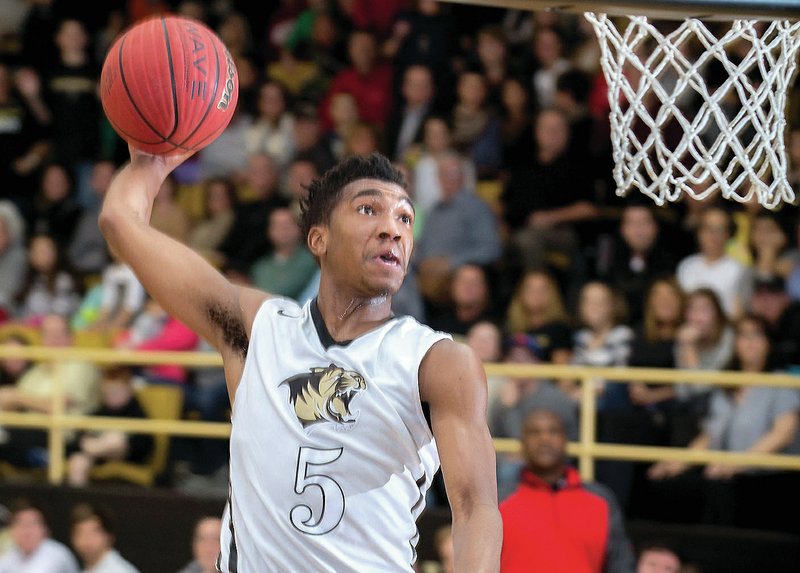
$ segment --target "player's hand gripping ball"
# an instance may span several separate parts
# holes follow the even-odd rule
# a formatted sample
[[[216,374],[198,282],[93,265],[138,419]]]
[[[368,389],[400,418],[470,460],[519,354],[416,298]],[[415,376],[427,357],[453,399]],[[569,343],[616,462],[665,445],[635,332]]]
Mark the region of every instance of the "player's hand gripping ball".
[[[218,36],[204,24],[195,20],[174,16],[163,16],[142,21],[134,25],[116,40],[106,56],[101,75],[101,100],[106,116],[117,133],[132,146],[151,154],[169,154],[200,150],[215,140],[231,121],[238,99],[238,75],[233,59]]]

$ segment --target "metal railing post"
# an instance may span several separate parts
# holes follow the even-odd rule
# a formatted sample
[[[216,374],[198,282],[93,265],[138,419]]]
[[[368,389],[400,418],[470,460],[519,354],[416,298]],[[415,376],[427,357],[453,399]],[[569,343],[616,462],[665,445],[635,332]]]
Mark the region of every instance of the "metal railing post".
[[[65,430],[62,424],[64,416],[65,403],[64,382],[64,359],[58,359],[53,361],[53,384],[52,407],[51,415],[48,426],[48,450],[49,454],[48,473],[48,481],[52,484],[57,485],[61,483],[64,473],[65,459]]]
[[[594,479],[594,463],[593,454],[596,436],[596,400],[594,386],[594,379],[588,372],[584,372],[580,378],[581,388],[580,425],[580,441],[579,470],[583,481],[589,481]]]

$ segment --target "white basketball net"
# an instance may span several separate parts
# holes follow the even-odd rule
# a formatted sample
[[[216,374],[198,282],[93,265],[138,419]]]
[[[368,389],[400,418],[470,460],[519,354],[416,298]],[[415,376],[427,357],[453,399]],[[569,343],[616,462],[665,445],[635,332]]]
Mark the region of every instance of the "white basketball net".
[[[800,22],[737,20],[725,24],[718,38],[701,20],[687,19],[665,33],[645,17],[627,16],[617,23],[605,14],[585,13],[600,41],[602,67],[608,84],[615,179],[619,196],[635,188],[652,198],[658,205],[677,200],[683,192],[700,200],[719,192],[726,198],[746,202],[755,194],[762,205],[774,209],[782,202],[794,202],[795,195],[787,179],[787,160],[784,146],[786,97],[795,72],[800,38]],[[709,65],[725,70],[718,86],[705,85]]]

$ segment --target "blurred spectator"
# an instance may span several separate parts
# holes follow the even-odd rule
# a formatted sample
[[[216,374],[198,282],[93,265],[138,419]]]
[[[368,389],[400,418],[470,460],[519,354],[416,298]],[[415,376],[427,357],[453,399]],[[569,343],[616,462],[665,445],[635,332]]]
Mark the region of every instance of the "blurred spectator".
[[[533,136],[533,108],[531,98],[531,94],[526,82],[517,77],[512,76],[505,79],[500,90],[500,105],[503,167],[504,171],[528,167],[531,158],[535,153],[535,148]]]
[[[42,67],[46,101],[52,116],[54,159],[69,167],[71,176],[76,179],[77,197],[87,197],[91,202],[91,192],[87,185],[92,162],[99,154],[99,138],[102,112],[98,96],[99,68],[93,59],[89,47],[89,39],[84,23],[76,19],[67,18],[60,21],[55,38],[59,56]]]
[[[240,100],[235,109],[230,123],[220,135],[195,155],[200,177],[204,179],[214,177],[223,177],[230,178],[234,181],[243,178],[247,168],[247,162],[248,156],[246,150],[248,133],[253,122],[253,118],[246,106],[241,100],[242,93],[240,91]]]
[[[798,438],[798,414],[800,410],[800,397],[795,389],[777,388],[755,384],[730,388],[717,388],[712,391],[709,409],[702,431],[689,445],[689,449],[763,453],[800,453],[800,442]],[[743,505],[748,501],[743,488],[738,490],[741,497],[734,496],[734,490],[725,484],[717,485],[708,482],[723,482],[738,477],[751,488],[748,493],[758,499],[754,507],[763,508],[762,495],[774,494],[782,482],[775,481],[776,473],[739,465],[709,463],[703,470],[680,475],[690,469],[690,464],[677,461],[661,461],[651,467],[648,474],[652,480],[667,480],[662,484],[655,484],[648,499],[652,509],[661,517],[670,520],[678,517],[690,523],[698,520],[725,525],[745,525],[734,521],[743,517]],[[756,382],[759,374],[772,371],[769,342],[764,321],[752,315],[746,315],[736,323],[734,370],[750,373]],[[793,494],[784,491],[773,499],[783,501]],[[781,520],[781,512],[773,511],[768,520]],[[796,514],[784,516],[792,521],[796,519]]]
[[[193,534],[192,543],[192,550],[193,560],[177,573],[216,573],[217,570],[216,563],[217,558],[220,552],[220,542],[221,518],[210,516],[199,519],[196,523]]]
[[[624,296],[629,312],[629,323],[636,326],[642,319],[644,294],[650,284],[656,277],[673,273],[677,262],[665,240],[661,240],[660,225],[652,205],[643,203],[632,203],[623,207],[619,230],[619,238],[614,242],[613,250],[608,262],[598,261],[598,275],[612,283]]]
[[[321,123],[315,106],[307,101],[296,107],[295,112],[294,131],[295,159],[304,160],[313,162],[318,173],[322,173],[334,165],[336,159],[331,148],[323,137]]]
[[[566,465],[566,451],[567,439],[564,423],[557,413],[546,410],[535,410],[525,417],[522,430],[522,452],[525,463],[520,487],[499,505],[503,521],[503,546],[501,556],[501,568],[504,573],[527,572],[532,570],[582,572],[608,572],[633,573],[635,565],[631,544],[625,531],[623,516],[612,493],[600,484],[582,481],[577,471]]]
[[[79,568],[74,556],[66,546],[52,538],[45,513],[42,507],[26,499],[16,497],[8,504],[11,515],[10,532],[13,543],[12,547],[0,557],[0,573],[79,573]]]
[[[81,209],[72,197],[72,178],[65,166],[58,164],[49,164],[43,169],[40,181],[40,187],[34,199],[31,210],[28,215],[27,229],[30,237],[36,234],[49,234],[63,247],[69,244],[81,214]]]
[[[715,291],[707,288],[701,288],[688,294],[686,302],[684,321],[676,333],[675,356],[676,368],[687,370],[719,370],[725,368],[733,357],[734,343],[734,334]],[[697,433],[699,419],[706,414],[709,386],[704,384],[677,384],[675,388],[676,394],[681,403],[682,416],[675,422],[677,426],[674,431],[675,446],[685,446],[689,438]]]
[[[0,387],[8,386],[11,387],[15,386],[19,379],[29,370],[32,365],[30,361],[22,358],[5,358],[0,361]],[[32,337],[24,335],[22,332],[16,332],[13,331],[0,337],[0,344],[4,347],[24,347],[33,345],[35,341]],[[0,430],[0,435],[4,435],[4,430]]]
[[[490,405],[490,427],[494,436],[502,437],[522,438],[522,424],[526,416],[533,410],[543,408],[554,411],[561,417],[568,439],[578,440],[578,411],[575,403],[550,380],[538,378],[508,378],[503,386],[498,401]],[[542,364],[544,351],[530,334],[517,333],[512,335],[506,340],[504,362],[515,364]]]
[[[36,235],[31,239],[28,249],[28,261],[22,285],[15,298],[17,306],[14,316],[19,320],[36,324],[45,315],[53,313],[69,317],[78,309],[81,298],[81,290],[79,282],[69,267],[58,243],[49,235]]]
[[[684,291],[690,292],[700,287],[710,287],[718,296],[727,316],[734,319],[743,311],[748,294],[745,290],[744,280],[746,275],[744,266],[725,253],[726,244],[732,234],[732,221],[729,213],[720,208],[713,207],[704,211],[700,217],[700,225],[697,232],[699,251],[681,260],[676,269],[676,275]]]
[[[0,126],[0,177],[4,183],[3,197],[12,199],[23,215],[27,215],[35,184],[35,172],[49,154],[51,143],[49,137],[49,111],[44,104],[41,92],[41,84],[38,74],[30,68],[16,71],[4,62],[0,62],[0,116],[3,120]]]
[[[357,28],[374,30],[380,39],[385,39],[390,35],[393,25],[398,15],[406,3],[402,0],[387,0],[383,2],[377,3],[366,0],[353,0],[351,6],[352,6],[351,17],[354,24]]]
[[[123,460],[139,464],[149,455],[153,446],[152,434],[130,434],[115,430],[103,431],[80,431],[67,447],[67,480],[70,486],[81,487],[88,485],[90,471],[95,465],[110,460]],[[96,416],[143,419],[147,417],[135,395],[135,380],[129,367],[105,367],[101,375],[100,394],[100,406],[90,413]]]
[[[279,207],[270,212],[266,232],[274,249],[270,254],[258,259],[249,270],[252,283],[258,288],[276,295],[297,299],[317,271],[317,264],[302,239],[301,232],[296,219],[289,207]]]
[[[150,219],[150,225],[167,235],[180,242],[186,242],[191,225],[191,219],[187,213],[176,200],[177,194],[177,181],[174,174],[170,174],[162,183],[154,202]]]
[[[427,314],[427,324],[436,330],[447,332],[455,336],[462,337],[466,335],[471,326],[482,321],[499,322],[492,304],[492,295],[490,282],[486,270],[478,265],[466,263],[454,270],[451,286],[450,303],[441,308],[432,308]]]
[[[131,268],[112,253],[112,261],[103,271],[100,283],[101,293],[99,312],[96,320],[87,327],[91,330],[113,333],[128,327],[134,318],[143,308],[146,296],[145,289]]]
[[[405,156],[411,145],[421,143],[424,123],[434,109],[434,104],[436,93],[435,85],[431,70],[424,65],[419,64],[410,66],[406,69],[402,78],[402,99],[396,102],[387,122],[383,148],[386,155],[393,161],[401,161]]]
[[[24,222],[19,212],[12,202],[5,200],[0,200],[0,322],[7,320],[14,312],[14,299],[16,294],[21,288],[27,261],[24,241],[25,237]]]
[[[167,313],[156,300],[149,298],[143,311],[137,315],[130,327],[119,336],[115,344],[119,348],[143,351],[188,351],[195,350],[199,341],[198,335],[185,325]],[[184,385],[187,380],[187,373],[184,366],[170,364],[164,364],[145,368],[141,371],[148,382]]]
[[[489,206],[473,192],[464,189],[465,177],[462,158],[458,153],[449,152],[440,158],[438,164],[442,198],[427,216],[421,239],[416,243],[414,267],[423,297],[430,303],[440,303],[448,300],[452,271],[467,262],[480,265],[492,265],[499,257],[501,248],[495,218]]]
[[[501,329],[495,322],[484,320],[475,323],[468,330],[465,337],[465,342],[475,353],[482,363],[496,363],[502,361],[503,349],[503,338]],[[487,404],[492,405],[499,394],[500,389],[506,378],[494,375],[487,375],[488,391]]]
[[[279,185],[280,173],[276,163],[268,154],[258,153],[248,157],[248,164],[245,180],[238,192],[239,199],[233,224],[218,249],[225,258],[222,269],[233,270],[245,278],[249,268],[256,259],[270,250],[265,231],[269,215],[274,208],[287,205],[288,201],[279,194]]]
[[[187,244],[219,269],[222,264],[224,257],[218,250],[226,236],[230,231],[235,219],[237,201],[235,188],[230,179],[223,177],[212,177],[205,180],[203,185],[204,207],[202,219],[193,225],[187,239]]]
[[[432,115],[425,120],[423,127],[423,138],[422,145],[415,151],[416,159],[413,163],[413,174],[414,202],[417,213],[417,224],[422,224],[426,215],[442,198],[441,184],[439,174],[438,160],[447,152],[453,152],[452,141],[450,126],[444,116]],[[464,157],[462,161],[465,180],[464,186],[467,191],[474,190],[476,182],[475,168],[471,159]],[[412,164],[412,158],[408,157],[405,160]]]
[[[482,26],[477,32],[475,39],[476,43],[472,60],[467,62],[467,67],[480,73],[486,81],[488,105],[496,110],[501,108],[501,93],[504,82],[507,77],[517,74],[517,70],[513,67],[514,61],[510,59],[508,40],[502,27],[498,24],[493,23]]]
[[[313,180],[320,177],[320,173],[315,162],[309,158],[303,157],[297,157],[289,165],[286,176],[286,191],[284,194],[290,198],[290,203],[289,207],[295,217],[299,218],[301,211],[301,202],[307,195],[307,189]]]
[[[317,95],[313,92],[319,90],[320,72],[315,62],[299,58],[300,51],[287,47],[282,48],[279,58],[267,66],[266,76],[268,80],[279,83],[286,91],[286,95],[292,100]]]
[[[115,547],[115,524],[110,510],[100,506],[93,506],[87,503],[81,503],[72,508],[70,522],[70,532],[72,545],[84,565],[83,573],[138,573],[138,569],[122,557]]]
[[[324,96],[331,80],[347,67],[347,51],[345,39],[346,29],[340,25],[334,11],[329,7],[325,10],[317,12],[314,18],[308,41],[300,44],[296,48],[288,47],[293,49],[305,59],[313,63],[319,72],[319,76],[313,90],[309,90],[304,96],[310,100],[318,101]]]
[[[567,118],[560,112],[550,108],[538,113],[534,125],[537,154],[529,164],[511,173],[501,198],[504,212],[504,219],[513,234],[512,239],[513,247],[519,251],[524,268],[538,268],[548,264],[564,270],[574,265],[575,257],[580,257],[580,243],[575,224],[595,218],[598,212],[592,201],[592,191],[587,178],[580,168],[571,164],[567,155],[570,138]]]
[[[348,40],[348,53],[351,66],[340,72],[332,79],[326,95],[322,100],[319,109],[326,130],[332,126],[332,119],[330,113],[330,101],[335,94],[343,92],[352,94],[356,100],[359,118],[364,121],[378,125],[384,125],[391,111],[392,101],[392,69],[390,65],[380,61],[377,49],[377,41],[374,34],[366,30],[353,30]]]
[[[486,80],[480,73],[468,70],[461,73],[457,80],[457,92],[456,102],[451,111],[452,133],[452,142],[455,149],[467,157],[471,158],[475,166],[478,179],[491,179],[497,177],[502,161],[502,148],[501,125],[497,110],[489,105]]]
[[[392,61],[395,69],[395,83],[399,84],[407,68],[416,65],[424,65],[432,71],[437,93],[442,104],[450,101],[451,97],[453,78],[452,56],[458,52],[455,43],[455,22],[449,6],[437,0],[415,0],[413,8],[400,12],[394,24],[391,37],[384,42],[382,48],[383,56]]]
[[[676,337],[683,320],[685,310],[685,295],[673,277],[667,277],[654,280],[648,289],[645,300],[643,321],[635,327],[629,366],[634,367],[661,368],[675,368],[675,347]],[[653,417],[647,416],[651,423],[663,426],[668,420],[667,412],[670,402],[675,396],[675,386],[671,384],[655,384],[639,382],[632,382],[629,386],[629,397],[633,404],[646,410]]]
[[[285,168],[294,153],[293,136],[294,126],[294,118],[288,110],[288,104],[286,92],[281,84],[273,80],[268,80],[260,85],[256,116],[246,132],[246,152],[248,156],[258,153],[267,153],[276,163],[279,170]]]
[[[235,60],[239,58],[253,53],[255,49],[250,24],[245,15],[232,9],[226,12],[216,27],[216,31],[223,43]],[[197,18],[195,15],[195,19],[204,20],[204,18]],[[204,7],[202,2],[197,3]]]
[[[542,359],[546,362],[557,364],[569,364],[572,354],[572,331],[569,325],[569,320],[558,285],[553,275],[544,270],[530,270],[520,279],[508,306],[505,329],[512,334],[523,332],[533,336],[542,352]]]
[[[575,334],[571,364],[575,365],[605,367],[615,367],[626,366],[629,362],[634,331],[627,325],[627,310],[620,293],[607,284],[599,281],[590,281],[580,289],[578,314],[581,327]],[[629,405],[626,384],[599,379],[594,379],[594,389],[598,396],[598,411],[626,409]],[[580,385],[570,385],[565,388],[576,400],[580,400]]]
[[[536,97],[536,104],[540,109],[552,106],[555,102],[557,80],[560,75],[570,69],[570,62],[564,58],[564,44],[560,33],[557,29],[549,27],[536,28],[533,37],[533,53],[535,61],[535,70],[532,76],[532,83]]]
[[[39,362],[27,370],[18,380],[15,386],[0,387],[0,411],[27,411],[51,414],[54,407],[53,393],[57,380],[63,396],[61,407],[66,415],[86,415],[95,408],[99,401],[98,372],[95,366],[90,363],[78,360],[69,360],[55,364],[51,362]],[[47,465],[47,432],[39,429],[9,428],[9,441],[0,446],[0,458],[18,467],[39,467]],[[55,348],[72,346],[72,335],[68,322],[63,316],[53,314],[44,316],[41,325],[41,346]]]
[[[757,278],[754,284],[752,295],[749,302],[749,308],[751,312],[765,321],[772,344],[775,363],[776,367],[796,369],[800,364],[800,302],[791,300],[785,288],[784,280],[777,276],[769,278]]]
[[[558,75],[553,100],[554,107],[562,111],[569,120],[571,134],[568,155],[577,165],[584,165],[593,170],[597,170],[595,147],[600,146],[592,140],[598,135],[595,131],[595,122],[588,110],[588,100],[591,87],[591,79],[585,72],[575,69],[570,69]]]
[[[749,236],[749,245],[752,262],[752,271],[753,279],[768,279],[774,276],[785,278],[791,269],[792,263],[789,255],[790,235],[790,225],[787,217],[765,208],[758,211],[753,218]]]
[[[636,573],[681,573],[682,569],[682,560],[677,551],[668,545],[660,543],[649,543],[642,546],[638,553],[637,566]]]
[[[344,143],[344,157],[358,156],[367,157],[371,154],[379,151],[380,139],[379,130],[375,125],[362,121],[358,121],[353,126]]]
[[[115,164],[110,161],[101,160],[94,163],[90,183],[91,188],[95,195],[95,200],[89,205],[85,206],[77,222],[71,240],[66,248],[68,257],[73,268],[85,276],[92,275],[99,276],[108,261],[107,244],[99,229],[97,222],[100,206],[116,170]]]
[[[544,408],[555,412],[562,418],[568,439],[578,440],[578,409],[574,401],[551,380],[528,376],[519,378],[506,378],[495,383],[499,390],[488,408],[489,427],[493,436],[509,438],[522,439],[522,422],[529,413],[537,409]],[[508,338],[505,345],[504,363],[517,364],[542,364],[543,351],[534,338],[527,334],[517,333]],[[521,470],[523,465],[522,458],[517,454],[497,454],[498,499],[502,500],[512,493],[519,484]]]
[[[348,92],[340,92],[330,96],[329,113],[331,121],[331,127],[325,132],[325,145],[329,147],[337,161],[345,158],[347,142],[359,122],[359,114],[357,102],[354,95]]]

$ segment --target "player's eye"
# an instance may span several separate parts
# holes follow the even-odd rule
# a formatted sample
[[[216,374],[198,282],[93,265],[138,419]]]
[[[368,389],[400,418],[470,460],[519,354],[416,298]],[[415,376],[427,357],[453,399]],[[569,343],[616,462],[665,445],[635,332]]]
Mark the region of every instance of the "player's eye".
[[[371,215],[375,213],[375,211],[372,205],[365,204],[358,206],[357,211],[358,213],[367,215]]]
[[[401,221],[405,224],[409,225],[413,223],[413,217],[408,214],[404,214],[400,216]]]

